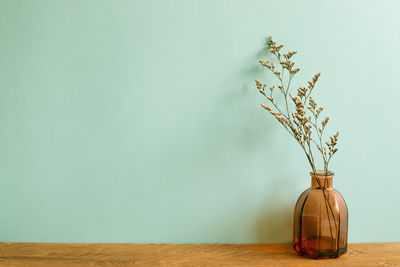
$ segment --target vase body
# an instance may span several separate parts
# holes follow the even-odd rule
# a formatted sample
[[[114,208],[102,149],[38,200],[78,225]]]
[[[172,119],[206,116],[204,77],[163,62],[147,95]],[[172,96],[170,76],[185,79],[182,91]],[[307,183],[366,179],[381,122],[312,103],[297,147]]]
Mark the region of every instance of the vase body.
[[[314,258],[336,258],[347,251],[348,210],[345,202],[340,193],[333,189],[332,184],[333,172],[328,172],[318,171],[315,173],[311,173],[311,187],[302,193],[298,199],[294,210],[293,247],[297,253],[302,256]]]

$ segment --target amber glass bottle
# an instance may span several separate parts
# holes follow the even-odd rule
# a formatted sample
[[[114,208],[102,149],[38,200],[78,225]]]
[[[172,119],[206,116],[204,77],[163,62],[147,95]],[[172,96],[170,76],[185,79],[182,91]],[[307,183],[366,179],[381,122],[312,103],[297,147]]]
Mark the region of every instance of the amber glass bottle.
[[[311,174],[311,187],[302,193],[297,201],[294,213],[293,238],[293,247],[298,255],[314,258],[336,258],[347,251],[348,210],[345,202],[341,194],[332,188],[332,182],[333,172],[318,171]]]

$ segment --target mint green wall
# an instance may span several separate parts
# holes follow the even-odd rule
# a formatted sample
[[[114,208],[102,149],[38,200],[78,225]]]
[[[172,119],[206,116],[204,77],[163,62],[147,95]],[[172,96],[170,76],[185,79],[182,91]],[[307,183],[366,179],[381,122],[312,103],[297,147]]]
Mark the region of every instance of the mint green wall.
[[[330,132],[340,129],[339,151],[330,168],[336,173],[334,184],[346,199],[350,211],[349,242],[379,242],[400,241],[399,219],[399,130],[400,67],[399,2],[395,1],[192,1],[3,1],[0,7],[0,241],[81,242],[127,242],[228,243],[287,242],[291,241],[292,213],[297,197],[310,185],[309,168],[300,148],[259,105],[263,100],[255,88],[254,79],[266,79],[270,77],[257,63],[264,55],[265,36],[271,35],[291,49],[297,50],[296,63],[302,70],[294,81],[294,85],[303,85],[317,70],[322,73],[315,97],[330,116]]]

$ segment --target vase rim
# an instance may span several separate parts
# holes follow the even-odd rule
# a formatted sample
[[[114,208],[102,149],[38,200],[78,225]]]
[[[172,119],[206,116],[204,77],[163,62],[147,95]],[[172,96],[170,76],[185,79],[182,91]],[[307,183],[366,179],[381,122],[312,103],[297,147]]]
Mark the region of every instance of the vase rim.
[[[317,175],[318,176],[333,176],[334,174],[334,172],[327,170],[329,171],[321,170],[316,170],[316,172],[310,172],[310,175],[313,176]]]

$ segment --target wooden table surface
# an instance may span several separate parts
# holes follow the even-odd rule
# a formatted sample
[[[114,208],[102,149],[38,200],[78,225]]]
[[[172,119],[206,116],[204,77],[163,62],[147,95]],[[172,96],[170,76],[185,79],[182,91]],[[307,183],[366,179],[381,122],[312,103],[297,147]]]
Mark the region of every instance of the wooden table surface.
[[[358,266],[369,267],[391,267],[400,266],[400,243],[371,243],[349,244],[348,252],[337,259],[314,260],[297,256],[289,244],[243,244],[239,245],[225,244],[193,244],[189,245],[167,244],[73,244],[51,243],[0,243],[0,266],[38,266],[42,267],[51,266],[160,266],[277,266],[281,267],[290,266],[302,267],[311,266],[320,266],[327,267],[331,266],[352,267]]]

